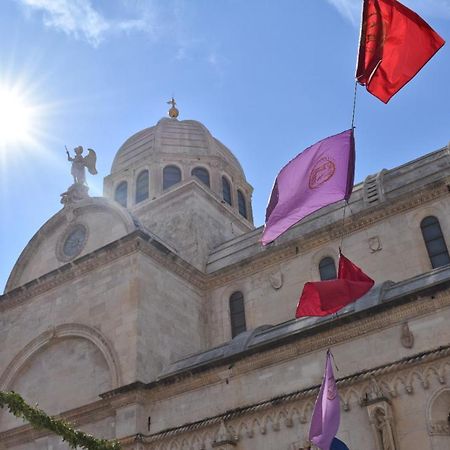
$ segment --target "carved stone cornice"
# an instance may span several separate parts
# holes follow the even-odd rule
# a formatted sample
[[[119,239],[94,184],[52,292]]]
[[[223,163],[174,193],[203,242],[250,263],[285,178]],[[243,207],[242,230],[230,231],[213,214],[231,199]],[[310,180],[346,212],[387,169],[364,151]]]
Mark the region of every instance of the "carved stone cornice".
[[[298,333],[268,344],[255,347],[247,351],[244,351],[229,358],[223,358],[198,368],[187,369],[183,372],[173,375],[168,375],[146,385],[147,394],[150,401],[158,401],[209,385],[223,381],[223,371],[226,370],[230,377],[242,375],[262,368],[298,358],[299,356],[337,345],[370,333],[378,331],[435,311],[450,305],[450,291],[446,290],[429,297],[413,297],[409,301],[399,304],[395,302],[379,305],[369,310],[338,318],[312,328],[303,330]],[[121,395],[128,390],[136,389],[132,384],[129,388],[125,386],[120,389],[104,394],[105,398],[112,398],[116,395]],[[234,363],[232,369],[228,370],[230,362]]]
[[[209,274],[207,288],[216,288],[236,280],[244,278],[293,258],[301,256],[315,248],[322,246],[366,228],[391,216],[409,211],[442,197],[448,195],[447,180],[443,180],[429,184],[417,193],[409,193],[393,199],[385,201],[372,208],[365,209],[342,220],[300,236],[280,245],[267,248],[252,256],[218,270]],[[261,245],[255,241],[252,245]]]
[[[184,279],[198,289],[205,289],[205,275],[197,269],[176,255],[163,245],[142,231],[134,231],[134,232],[95,251],[79,258],[0,296],[0,312],[20,304],[66,283],[88,274],[95,270],[123,257],[139,252],[151,257],[161,266]]]
[[[146,449],[164,449],[168,443],[173,444],[180,441],[199,444],[199,439],[205,446],[205,439],[211,445],[223,421],[226,421],[230,432],[237,437],[246,438],[252,438],[256,433],[265,434],[270,431],[279,431],[282,425],[290,429],[296,421],[306,424],[320,386],[312,386],[305,389],[283,395],[279,397],[244,407],[178,427],[145,436],[139,435],[139,441],[147,444]],[[349,411],[353,405],[359,407],[364,405],[365,394],[373,381],[375,376],[381,386],[394,398],[404,395],[412,395],[417,388],[428,389],[431,383],[445,384],[446,375],[450,372],[450,346],[445,346],[431,351],[418,354],[349,376],[337,380],[343,411]],[[128,437],[126,442],[132,442],[132,437]]]
[[[166,247],[141,230],[135,231],[122,238],[62,266],[0,296],[0,311],[17,305],[35,296],[40,295],[63,284],[71,281],[120,258],[139,251],[151,257],[163,267],[185,279],[192,285],[201,290],[216,288],[232,281],[246,277],[296,257],[339,238],[365,228],[390,216],[410,210],[448,194],[447,186],[444,180],[429,185],[416,195],[405,195],[390,202],[384,202],[378,206],[351,216],[343,222],[335,223],[272,248],[210,274],[203,273],[179,257]]]

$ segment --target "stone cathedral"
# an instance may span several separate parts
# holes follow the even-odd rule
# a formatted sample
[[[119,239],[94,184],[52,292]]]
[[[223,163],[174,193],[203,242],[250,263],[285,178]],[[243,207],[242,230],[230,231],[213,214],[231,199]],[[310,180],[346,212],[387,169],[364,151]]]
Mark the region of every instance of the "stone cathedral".
[[[204,125],[194,120],[181,120],[173,103],[169,116],[130,137],[118,150],[104,184],[104,197],[90,197],[84,181],[84,164],[95,174],[95,152],[89,151],[89,165],[79,149],[71,160],[75,183],[62,196],[63,207],[39,229],[18,258],[0,300],[0,390],[14,390],[50,414],[60,416],[95,436],[118,440],[125,450],[304,450],[312,448],[308,440],[309,421],[323,373],[326,350],[331,347],[338,368],[335,372],[341,403],[341,420],[338,436],[353,450],[449,450],[450,442],[450,148],[446,146],[396,168],[381,170],[355,186],[344,218],[344,203],[335,203],[309,216],[267,247],[259,245],[262,228],[254,228],[252,216],[252,189],[238,160]],[[377,282],[372,291],[331,317],[294,319],[296,304],[305,281],[335,278],[338,249],[343,238],[345,254]],[[0,450],[58,450],[68,448],[58,436],[34,428],[0,409]]]

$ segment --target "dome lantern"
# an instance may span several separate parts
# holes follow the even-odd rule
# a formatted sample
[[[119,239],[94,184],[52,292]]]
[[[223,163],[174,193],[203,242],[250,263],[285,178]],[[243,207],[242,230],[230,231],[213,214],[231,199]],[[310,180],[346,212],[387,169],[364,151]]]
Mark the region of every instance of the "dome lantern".
[[[174,98],[173,97],[166,103],[171,105],[171,107],[168,112],[169,117],[173,119],[175,119],[177,118],[179,114],[179,110],[176,107],[176,103]]]

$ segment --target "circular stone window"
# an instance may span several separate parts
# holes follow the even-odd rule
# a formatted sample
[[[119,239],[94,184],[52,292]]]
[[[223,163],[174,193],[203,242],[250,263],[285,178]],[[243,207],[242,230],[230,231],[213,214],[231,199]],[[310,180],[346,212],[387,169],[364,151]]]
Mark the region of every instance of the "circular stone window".
[[[68,229],[63,235],[58,243],[57,254],[58,259],[66,262],[74,258],[80,254],[84,247],[87,240],[87,228],[82,224],[76,224]]]

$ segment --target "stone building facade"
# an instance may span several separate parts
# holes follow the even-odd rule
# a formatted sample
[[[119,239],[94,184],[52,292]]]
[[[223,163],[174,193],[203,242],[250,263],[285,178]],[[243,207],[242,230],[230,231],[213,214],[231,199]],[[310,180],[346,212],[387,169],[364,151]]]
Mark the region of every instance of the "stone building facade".
[[[450,243],[450,148],[445,147],[394,169],[383,170],[355,186],[344,216],[344,204],[337,203],[312,214],[267,247],[258,244],[262,229],[253,227],[250,186],[236,157],[199,122],[171,117],[130,137],[119,149],[104,183],[104,197],[70,201],[42,226],[23,251],[13,269],[0,300],[0,390],[14,390],[52,414],[58,414],[97,437],[118,438],[124,449],[155,450],[283,450],[310,449],[307,438],[310,416],[323,371],[326,349],[331,347],[339,370],[335,372],[342,406],[339,436],[353,449],[375,450],[450,449],[450,261],[446,243]],[[297,299],[305,282],[333,276],[341,243],[344,253],[376,280],[376,286],[363,298],[332,317],[293,320]],[[67,448],[58,437],[35,429],[0,410],[0,448],[19,450]]]

